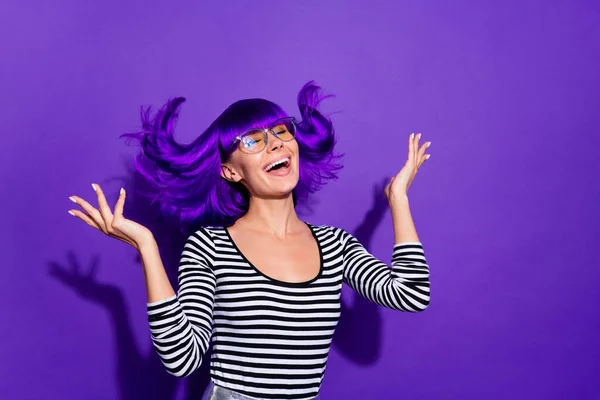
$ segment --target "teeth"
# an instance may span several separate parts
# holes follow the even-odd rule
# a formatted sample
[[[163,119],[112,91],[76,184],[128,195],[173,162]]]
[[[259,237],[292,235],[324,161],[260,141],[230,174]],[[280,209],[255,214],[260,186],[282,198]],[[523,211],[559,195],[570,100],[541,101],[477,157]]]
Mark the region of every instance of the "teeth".
[[[289,158],[285,158],[274,162],[266,167],[265,166],[265,171],[267,172],[271,170],[274,167],[278,165],[286,162],[289,161]]]

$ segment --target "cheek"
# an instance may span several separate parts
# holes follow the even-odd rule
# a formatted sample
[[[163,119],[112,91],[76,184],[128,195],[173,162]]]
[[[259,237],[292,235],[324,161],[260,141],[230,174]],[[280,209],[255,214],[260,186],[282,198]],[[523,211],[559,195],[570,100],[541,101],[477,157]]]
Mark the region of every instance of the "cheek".
[[[300,159],[299,149],[296,143],[294,150],[295,154],[295,161],[297,166],[299,166],[301,162]]]
[[[299,162],[299,148],[298,144],[296,140],[294,140],[292,141],[287,143],[286,146],[288,150],[292,153],[297,163]]]
[[[262,164],[262,160],[258,157],[252,155],[248,155],[238,164],[241,172],[242,170],[243,178],[249,181],[251,181],[257,178],[261,173]]]

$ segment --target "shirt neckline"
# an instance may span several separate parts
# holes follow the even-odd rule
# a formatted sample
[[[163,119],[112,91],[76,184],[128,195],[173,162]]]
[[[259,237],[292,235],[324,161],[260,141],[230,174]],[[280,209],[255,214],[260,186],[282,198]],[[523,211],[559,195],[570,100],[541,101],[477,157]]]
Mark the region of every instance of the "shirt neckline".
[[[321,277],[324,268],[323,251],[319,240],[312,225],[303,221],[308,227],[317,244],[319,255],[319,270],[316,276],[307,281],[299,282],[289,282],[276,279],[267,275],[258,269],[255,265],[250,262],[239,248],[233,239],[227,227],[223,228],[230,242],[239,256],[256,272],[268,280],[278,285],[292,287],[300,287],[307,286]]]

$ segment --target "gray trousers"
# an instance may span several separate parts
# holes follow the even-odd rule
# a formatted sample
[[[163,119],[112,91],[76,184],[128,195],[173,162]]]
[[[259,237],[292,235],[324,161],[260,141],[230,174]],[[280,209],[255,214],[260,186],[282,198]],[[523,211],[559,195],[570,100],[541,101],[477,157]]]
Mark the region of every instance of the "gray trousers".
[[[245,395],[230,389],[225,388],[221,386],[215,385],[212,380],[206,390],[201,400],[262,400],[258,398]],[[318,395],[311,400],[320,400],[320,396]]]

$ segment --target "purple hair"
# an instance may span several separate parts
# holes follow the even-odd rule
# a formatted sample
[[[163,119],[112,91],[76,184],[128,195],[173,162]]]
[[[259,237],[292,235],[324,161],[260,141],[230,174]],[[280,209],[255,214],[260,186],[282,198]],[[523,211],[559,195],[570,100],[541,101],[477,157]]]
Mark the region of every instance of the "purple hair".
[[[150,107],[141,110],[142,131],[120,135],[138,142],[143,150],[133,159],[133,165],[149,184],[152,193],[144,193],[152,198],[152,203],[158,203],[161,214],[174,217],[181,223],[181,232],[192,231],[202,226],[229,226],[246,213],[249,205],[249,193],[241,183],[231,183],[221,177],[221,163],[226,161],[237,147],[231,143],[238,134],[250,128],[267,128],[275,119],[288,116],[279,105],[264,99],[244,99],[231,104],[205,131],[189,144],[179,144],[174,138],[174,130],[181,104],[186,100],[182,96],[170,100],[152,116]],[[301,119],[297,126],[296,138],[299,148],[299,181],[293,192],[294,205],[306,199],[309,193],[315,192],[330,179],[336,179],[341,165],[336,162],[341,155],[334,154],[335,134],[331,120],[318,110],[319,103],[328,96],[322,94],[321,88],[312,81],[302,87],[297,98]]]

